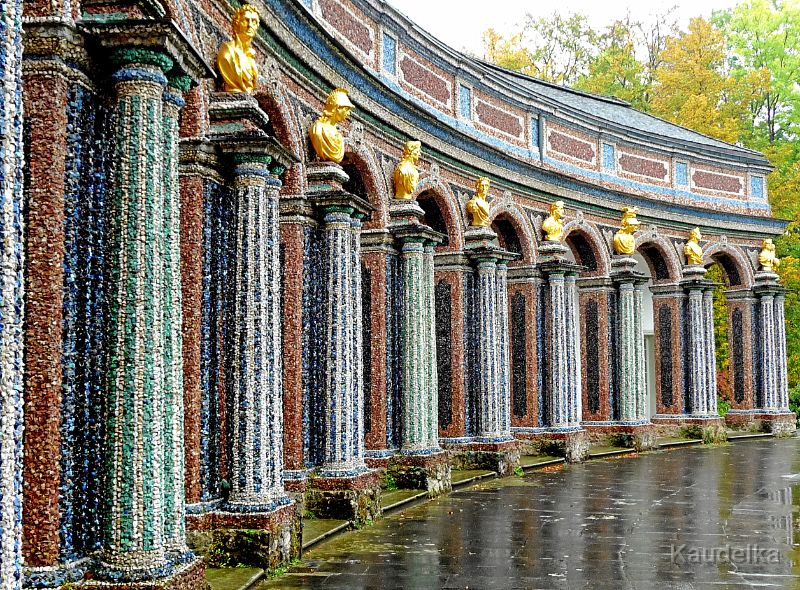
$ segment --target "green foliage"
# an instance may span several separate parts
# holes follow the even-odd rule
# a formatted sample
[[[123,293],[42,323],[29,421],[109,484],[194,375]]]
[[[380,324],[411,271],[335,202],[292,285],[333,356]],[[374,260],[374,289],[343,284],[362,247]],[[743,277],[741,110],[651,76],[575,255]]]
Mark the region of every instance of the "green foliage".
[[[678,436],[683,439],[690,440],[699,440],[703,439],[703,430],[701,426],[697,425],[687,425],[681,427],[678,432]]]
[[[800,425],[800,384],[789,390],[789,406],[792,411],[798,416],[798,425]]]
[[[720,397],[717,401],[717,411],[719,416],[723,417],[727,414],[730,409],[730,403],[724,399]]]
[[[383,478],[381,487],[385,491],[394,491],[398,489],[398,485],[396,480],[394,476],[390,472],[386,471]]]
[[[521,477],[524,475],[524,471],[521,466],[518,465],[514,468],[513,473],[516,476]]]

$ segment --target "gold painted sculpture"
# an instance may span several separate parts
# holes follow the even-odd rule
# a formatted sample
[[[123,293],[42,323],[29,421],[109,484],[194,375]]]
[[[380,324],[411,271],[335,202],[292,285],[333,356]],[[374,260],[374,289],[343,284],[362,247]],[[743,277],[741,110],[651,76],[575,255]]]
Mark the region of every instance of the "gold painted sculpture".
[[[217,66],[222,78],[222,84],[224,92],[233,92],[252,93],[257,86],[258,74],[257,66],[254,60],[254,51],[251,46],[252,41],[256,34],[260,23],[259,13],[253,5],[243,4],[233,15],[232,26],[234,40],[221,44],[217,58]]]
[[[613,246],[616,253],[620,255],[632,255],[635,250],[635,239],[633,235],[638,228],[640,224],[636,216],[638,209],[637,207],[626,207],[622,208],[623,214],[621,223],[621,227],[614,236],[613,241]]]
[[[560,242],[563,238],[564,233],[562,220],[564,216],[564,205],[563,201],[556,201],[549,206],[550,215],[544,221],[542,225],[542,229],[545,233],[545,240],[552,242]]]
[[[419,172],[416,165],[421,155],[421,141],[409,141],[405,144],[402,157],[394,172],[395,192],[396,199],[410,199],[415,191],[419,181]]]
[[[309,129],[309,134],[313,148],[320,160],[341,163],[344,156],[344,140],[336,125],[345,120],[354,106],[349,99],[347,89],[336,88],[328,96],[322,113]]]
[[[690,231],[689,239],[684,248],[684,253],[687,259],[687,264],[692,265],[702,265],[703,254],[703,250],[700,246],[699,243],[702,237],[699,227],[697,227]]]
[[[489,224],[489,205],[486,199],[490,186],[490,180],[486,177],[481,177],[475,182],[476,193],[474,197],[468,201],[466,207],[468,213],[472,216],[471,227],[487,227]]]
[[[779,267],[780,262],[775,253],[775,246],[772,240],[768,238],[763,240],[761,253],[759,253],[758,260],[762,270],[769,272],[774,272]]]

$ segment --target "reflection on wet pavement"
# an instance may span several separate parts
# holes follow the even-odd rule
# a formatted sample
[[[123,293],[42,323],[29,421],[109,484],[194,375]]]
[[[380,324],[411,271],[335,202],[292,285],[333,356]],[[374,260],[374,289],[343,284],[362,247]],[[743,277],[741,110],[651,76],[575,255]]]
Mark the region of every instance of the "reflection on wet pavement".
[[[495,480],[383,519],[372,527],[346,534],[309,552],[286,576],[262,584],[258,590],[270,588],[322,588],[394,590],[449,588],[492,589],[576,588],[641,589],[749,588],[753,587],[800,588],[800,553],[793,543],[800,502],[800,440],[762,440],[715,448],[691,448],[577,465],[553,472],[534,472],[522,478]]]

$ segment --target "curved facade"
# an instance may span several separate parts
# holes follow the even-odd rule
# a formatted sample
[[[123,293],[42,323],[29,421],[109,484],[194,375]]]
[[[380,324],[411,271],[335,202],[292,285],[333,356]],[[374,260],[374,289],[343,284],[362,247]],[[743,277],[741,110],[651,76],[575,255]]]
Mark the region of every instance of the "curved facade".
[[[20,48],[10,36],[0,65],[8,90],[1,104],[6,169],[0,188],[10,194],[2,223],[6,305],[25,300],[24,336],[18,304],[1,327],[9,343],[0,418],[14,437],[3,436],[1,585],[48,587],[87,577],[118,585],[157,580],[175,587],[200,587],[203,567],[193,551],[225,551],[235,562],[256,529],[271,568],[298,552],[302,510],[361,521],[380,515],[380,480],[387,471],[399,484],[439,493],[450,488],[450,466],[481,465],[509,473],[522,453],[555,447],[571,460],[582,460],[590,440],[613,434],[648,448],[658,433],[693,426],[712,438],[724,435],[718,414],[711,292],[704,268],[718,262],[726,277],[733,398],[727,421],[734,426],[760,422],[777,433],[794,427],[788,404],[782,287],[757,264],[762,240],[783,232],[784,223],[771,218],[766,193],[769,165],[761,154],[717,141],[636,111],[620,101],[583,94],[496,68],[448,49],[384,3],[355,0],[270,0],[255,3],[263,20],[254,46],[263,79],[253,96],[218,92],[212,67],[217,49],[230,35],[228,5],[215,2],[26,2],[21,24],[10,9],[7,29],[25,37],[21,73],[13,57]],[[356,108],[342,127],[346,142],[342,166],[317,160],[306,136],[329,91],[346,88]],[[393,174],[406,140],[422,141],[421,179],[411,201],[394,200]],[[617,256],[611,247],[623,206],[638,206],[641,224],[632,256]],[[466,206],[479,176],[491,180],[489,227],[472,228]],[[563,243],[544,242],[542,225],[551,201],[566,203]],[[704,265],[688,266],[682,250],[693,227],[703,230]],[[24,282],[17,274],[22,222],[26,228]],[[20,390],[25,400],[24,435],[20,423]],[[24,190],[10,190],[17,176]]]

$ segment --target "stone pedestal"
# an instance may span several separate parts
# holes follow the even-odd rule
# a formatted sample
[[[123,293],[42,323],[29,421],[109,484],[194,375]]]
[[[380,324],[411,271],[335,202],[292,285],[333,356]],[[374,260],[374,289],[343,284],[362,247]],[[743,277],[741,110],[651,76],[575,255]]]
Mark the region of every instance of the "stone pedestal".
[[[447,492],[452,489],[451,476],[451,467],[448,453],[441,451],[435,454],[423,455],[402,455],[392,458],[388,464],[388,471],[396,482],[399,488],[410,489],[419,489],[428,491],[429,497],[434,497]]]
[[[325,275],[327,283],[325,292],[324,381],[324,406],[322,410],[324,423],[323,460],[306,493],[307,508],[318,514],[362,522],[380,513],[378,474],[366,468],[365,459],[363,412],[364,407],[360,243],[361,220],[372,211],[371,206],[362,199],[343,190],[342,185],[349,179],[340,166],[329,162],[317,162],[308,165],[309,199],[321,217],[324,240]]]

